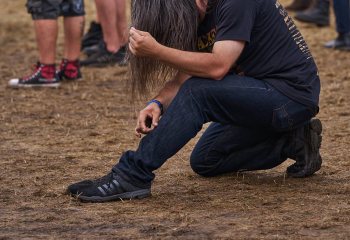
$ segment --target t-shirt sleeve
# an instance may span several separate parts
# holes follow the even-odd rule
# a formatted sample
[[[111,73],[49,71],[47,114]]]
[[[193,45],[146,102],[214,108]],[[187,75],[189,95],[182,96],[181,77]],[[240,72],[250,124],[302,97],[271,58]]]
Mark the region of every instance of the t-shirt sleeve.
[[[256,5],[255,1],[251,0],[222,0],[219,4],[217,10],[217,30],[216,37],[215,41],[232,40],[239,40],[243,41],[250,42],[251,34],[253,27],[256,15]]]

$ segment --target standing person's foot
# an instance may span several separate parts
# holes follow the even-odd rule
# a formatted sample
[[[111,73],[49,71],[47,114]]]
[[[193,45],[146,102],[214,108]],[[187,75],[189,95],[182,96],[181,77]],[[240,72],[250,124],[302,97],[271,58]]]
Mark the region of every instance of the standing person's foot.
[[[126,53],[126,46],[122,46],[118,51],[114,53],[108,51],[104,42],[101,42],[99,46],[98,52],[97,52],[81,62],[81,66],[102,67],[111,66],[122,63],[125,57]]]
[[[8,83],[9,86],[14,88],[27,87],[57,87],[60,85],[60,81],[58,76],[56,72],[56,68],[55,64],[43,64],[39,62],[35,65],[35,69],[34,72],[30,75],[25,77],[13,79],[11,79]]]
[[[98,52],[99,50],[99,44],[94,45],[90,46],[84,48],[82,51],[87,57],[89,57],[94,54]]]
[[[337,38],[331,41],[327,42],[324,46],[326,48],[330,48],[342,50],[350,51],[350,33],[347,33],[343,34],[339,33]]]
[[[295,130],[294,142],[295,146],[295,158],[296,162],[292,165],[287,168],[287,175],[293,177],[298,178],[307,177],[312,175],[320,169],[322,164],[322,159],[320,154],[320,150],[322,139],[321,132],[322,134],[322,122],[318,119],[312,119],[307,125],[302,128]]]
[[[83,77],[82,76],[80,69],[80,64],[79,60],[71,61],[70,61],[67,59],[62,59],[59,70],[58,69],[57,74],[61,81],[62,80],[68,80],[72,81],[73,80],[79,80]]]
[[[312,5],[313,1],[311,0],[294,0],[290,5],[286,7],[286,10],[289,11],[302,11],[307,9]]]
[[[90,26],[86,34],[83,36],[82,41],[81,48],[83,52],[84,50],[84,49],[98,44],[103,38],[103,34],[101,24],[98,23],[94,21],[93,20],[90,24]]]
[[[327,26],[329,25],[330,5],[330,4],[329,0],[316,0],[316,1],[315,5],[311,8],[307,10],[301,12],[297,12],[294,18],[302,22],[311,23],[315,24],[320,27]]]
[[[110,172],[109,174],[98,179],[94,180],[87,180],[76,183],[69,186],[67,190],[68,194],[72,195],[80,200],[87,202],[104,202],[116,200],[127,199],[140,199],[148,197],[152,194],[150,188],[143,188],[137,187],[127,182],[122,179],[114,172]]]

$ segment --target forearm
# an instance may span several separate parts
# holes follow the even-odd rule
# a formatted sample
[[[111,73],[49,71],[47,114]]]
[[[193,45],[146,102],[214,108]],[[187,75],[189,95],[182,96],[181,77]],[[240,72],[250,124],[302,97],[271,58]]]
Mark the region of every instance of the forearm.
[[[189,75],[219,80],[223,78],[231,68],[234,64],[243,49],[244,43],[240,42],[232,42],[228,45],[224,42],[220,42],[222,43],[214,45],[213,53],[190,52],[188,51],[183,51],[176,49],[167,47],[159,44],[157,47],[157,51],[155,57],[159,60],[164,62],[180,71],[185,73]]]
[[[164,110],[166,110],[176,95],[182,84],[190,77],[189,75],[178,72],[176,76],[171,80],[167,82],[163,88],[162,88],[158,94],[154,99],[156,99],[162,103],[164,108]]]
[[[140,31],[134,28],[130,29],[129,47],[130,51],[136,56],[141,57],[148,57],[156,59],[188,75],[219,80],[225,76],[236,62],[243,50],[245,45],[244,41],[227,40],[215,42],[212,52],[210,53],[190,52],[167,47],[158,43],[148,32]]]

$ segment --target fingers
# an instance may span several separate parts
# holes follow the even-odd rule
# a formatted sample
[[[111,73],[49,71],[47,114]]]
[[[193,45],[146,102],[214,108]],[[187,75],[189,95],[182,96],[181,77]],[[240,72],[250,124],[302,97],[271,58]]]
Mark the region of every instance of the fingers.
[[[158,125],[159,120],[161,115],[160,110],[159,112],[155,112],[153,113],[152,124],[153,128],[157,127]]]
[[[130,33],[132,31],[134,33],[136,33],[141,36],[147,35],[148,32],[142,31],[137,29],[133,27],[131,27],[130,29]]]
[[[148,114],[140,114],[139,123],[139,125],[142,131],[145,132],[147,131],[148,127],[146,125],[146,121],[149,116]]]
[[[141,111],[139,117],[137,121],[137,125],[135,129],[135,133],[137,137],[141,137],[141,134],[147,134],[153,130],[154,130],[154,126],[152,124],[152,119],[153,119],[151,114],[147,114]]]
[[[145,36],[146,36],[146,32],[141,32],[135,29],[136,28],[131,28],[129,32],[130,39],[132,39],[136,41],[138,41]]]
[[[141,40],[141,36],[136,36],[139,34],[135,33],[133,33],[130,29],[129,45],[130,51],[131,51],[133,55],[138,55],[138,51],[136,49],[139,45]]]
[[[139,114],[135,131],[136,136],[140,138],[142,134],[147,134],[154,130],[158,125],[159,120],[161,115],[160,111],[156,110],[148,111],[150,110],[146,111],[142,110]]]
[[[137,53],[137,52],[135,48],[135,41],[134,40],[130,38],[129,41],[129,50],[133,53],[131,54],[136,55]]]

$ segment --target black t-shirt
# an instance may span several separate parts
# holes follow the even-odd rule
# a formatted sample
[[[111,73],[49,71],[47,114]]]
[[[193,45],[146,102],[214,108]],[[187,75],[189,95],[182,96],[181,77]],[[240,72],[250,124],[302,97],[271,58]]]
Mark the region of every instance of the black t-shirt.
[[[247,76],[266,81],[285,95],[293,100],[308,106],[313,107],[319,106],[320,82],[317,68],[309,49],[302,36],[291,18],[277,0],[218,0],[217,5],[206,14],[205,18],[198,28],[198,42],[197,46],[199,51],[211,52],[215,42],[226,40],[238,40],[246,42],[245,48],[236,63],[235,71],[242,73]]]

